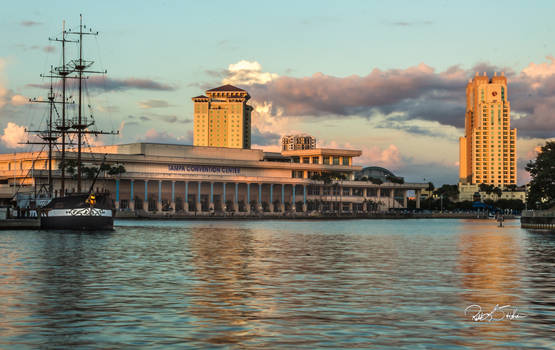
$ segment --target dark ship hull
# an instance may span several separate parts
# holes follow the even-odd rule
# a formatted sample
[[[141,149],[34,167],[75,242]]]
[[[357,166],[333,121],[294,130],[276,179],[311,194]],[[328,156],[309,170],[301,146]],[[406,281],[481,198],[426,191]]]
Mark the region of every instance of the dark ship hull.
[[[77,194],[53,199],[48,205],[44,207],[41,213],[40,220],[42,229],[57,229],[80,230],[113,230],[113,213],[110,196],[106,194],[96,195],[96,202],[94,206],[89,205],[86,201],[89,195],[85,194]]]

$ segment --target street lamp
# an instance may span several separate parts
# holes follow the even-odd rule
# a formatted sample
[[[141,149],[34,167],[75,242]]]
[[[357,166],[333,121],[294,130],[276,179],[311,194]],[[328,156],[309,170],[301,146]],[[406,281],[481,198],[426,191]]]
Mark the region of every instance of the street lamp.
[[[433,198],[437,199],[439,195],[440,200],[440,212],[443,212],[443,194],[440,195],[435,194],[434,193]]]

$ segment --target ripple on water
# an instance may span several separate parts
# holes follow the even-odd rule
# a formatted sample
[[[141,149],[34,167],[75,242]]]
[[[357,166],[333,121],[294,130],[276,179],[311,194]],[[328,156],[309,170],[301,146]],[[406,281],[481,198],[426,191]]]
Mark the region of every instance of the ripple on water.
[[[350,221],[271,221],[253,222],[221,221],[121,221],[114,232],[92,234],[24,231],[0,233],[0,348],[117,348],[125,345],[158,348],[234,347],[243,349],[276,348],[444,348],[554,348],[552,327],[555,322],[555,237],[551,234],[521,230],[517,222],[507,222],[505,229],[497,228],[493,222],[472,220],[354,220]],[[475,303],[489,311],[497,304],[514,306],[527,317],[519,320],[485,323],[472,322],[463,309]]]

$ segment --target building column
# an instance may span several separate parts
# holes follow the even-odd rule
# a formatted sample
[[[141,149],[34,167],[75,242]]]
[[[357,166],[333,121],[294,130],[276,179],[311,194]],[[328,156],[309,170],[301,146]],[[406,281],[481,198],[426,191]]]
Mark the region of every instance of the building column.
[[[368,193],[368,189],[369,188],[365,187],[363,189],[363,201],[362,210],[363,212],[367,212],[368,211],[367,198]]]
[[[395,198],[394,200],[395,191],[393,187],[390,191],[390,197],[389,195],[390,204],[390,208],[393,208],[395,203]]]
[[[222,210],[224,213],[227,212],[226,197],[226,182],[223,182],[222,189],[223,189],[222,200],[221,206]]]
[[[376,211],[379,211],[379,203],[381,199],[381,188],[377,188],[376,192],[377,200]]]
[[[135,209],[134,190],[134,181],[132,178],[130,181],[130,192],[129,209],[132,211],[136,210]]]
[[[148,205],[149,201],[148,196],[148,180],[144,180],[145,186],[145,190],[143,204],[143,210],[146,212],[148,212],[149,207]]]
[[[270,188],[269,203],[269,210],[270,212],[274,212],[273,194],[273,184],[270,184]]]
[[[307,211],[307,184],[303,185],[303,200],[302,211],[306,213]]]
[[[183,205],[183,209],[185,212],[189,212],[189,208],[188,193],[188,189],[189,185],[188,181],[185,181],[185,191],[184,196],[185,196]]]
[[[403,207],[406,208],[407,208],[408,202],[407,192],[409,191],[405,190],[403,193]]]
[[[170,206],[172,209],[172,213],[175,213],[175,181],[172,181],[172,196],[170,204]]]
[[[119,210],[120,206],[120,180],[118,179],[116,179],[115,183],[116,187],[116,191],[115,208],[117,210]]]
[[[343,210],[343,204],[342,206],[343,196],[343,186],[341,185],[338,186],[339,192],[339,197],[340,201],[338,203],[337,201],[338,207],[338,213],[341,214]],[[332,204],[335,205],[335,204],[336,203]],[[337,197],[336,198],[337,200]]]
[[[293,212],[296,212],[296,203],[295,199],[296,189],[296,185],[294,184],[292,184],[292,203],[291,207]]]
[[[210,188],[209,205],[209,211],[214,211],[214,182],[210,182]]]
[[[197,196],[196,207],[196,211],[201,212],[202,212],[201,195],[201,186],[202,182],[200,181],[198,181],[198,189]]]
[[[281,186],[281,197],[280,210],[281,212],[285,212],[285,208],[284,195],[284,188],[285,184],[282,183]]]
[[[250,200],[250,183],[246,183],[247,189],[246,212],[249,213],[250,213],[251,209]]]
[[[238,184],[236,181],[235,185],[234,200],[234,210],[237,214],[239,212],[238,195]]]
[[[158,193],[157,210],[158,212],[162,212],[162,180],[158,180]]]
[[[421,190],[417,189],[419,190],[415,190],[416,204],[416,208],[419,209],[420,209],[420,202]]]
[[[263,212],[262,199],[262,185],[260,182],[258,185],[258,195],[257,208],[257,212]]]

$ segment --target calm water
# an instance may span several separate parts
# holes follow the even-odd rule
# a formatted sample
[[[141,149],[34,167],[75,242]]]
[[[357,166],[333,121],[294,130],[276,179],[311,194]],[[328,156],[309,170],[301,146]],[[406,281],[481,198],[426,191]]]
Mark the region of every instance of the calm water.
[[[357,220],[353,221],[263,221],[255,222],[119,221],[115,232],[88,234],[65,232],[0,232],[0,349],[51,348],[236,348],[240,349],[291,348],[434,348],[465,349],[518,348],[555,349],[555,234],[521,230],[517,221],[508,221],[505,228],[496,228],[494,221],[452,220]],[[479,304],[487,313],[497,304],[515,306],[525,318],[492,322],[475,322],[463,311],[471,304]]]

